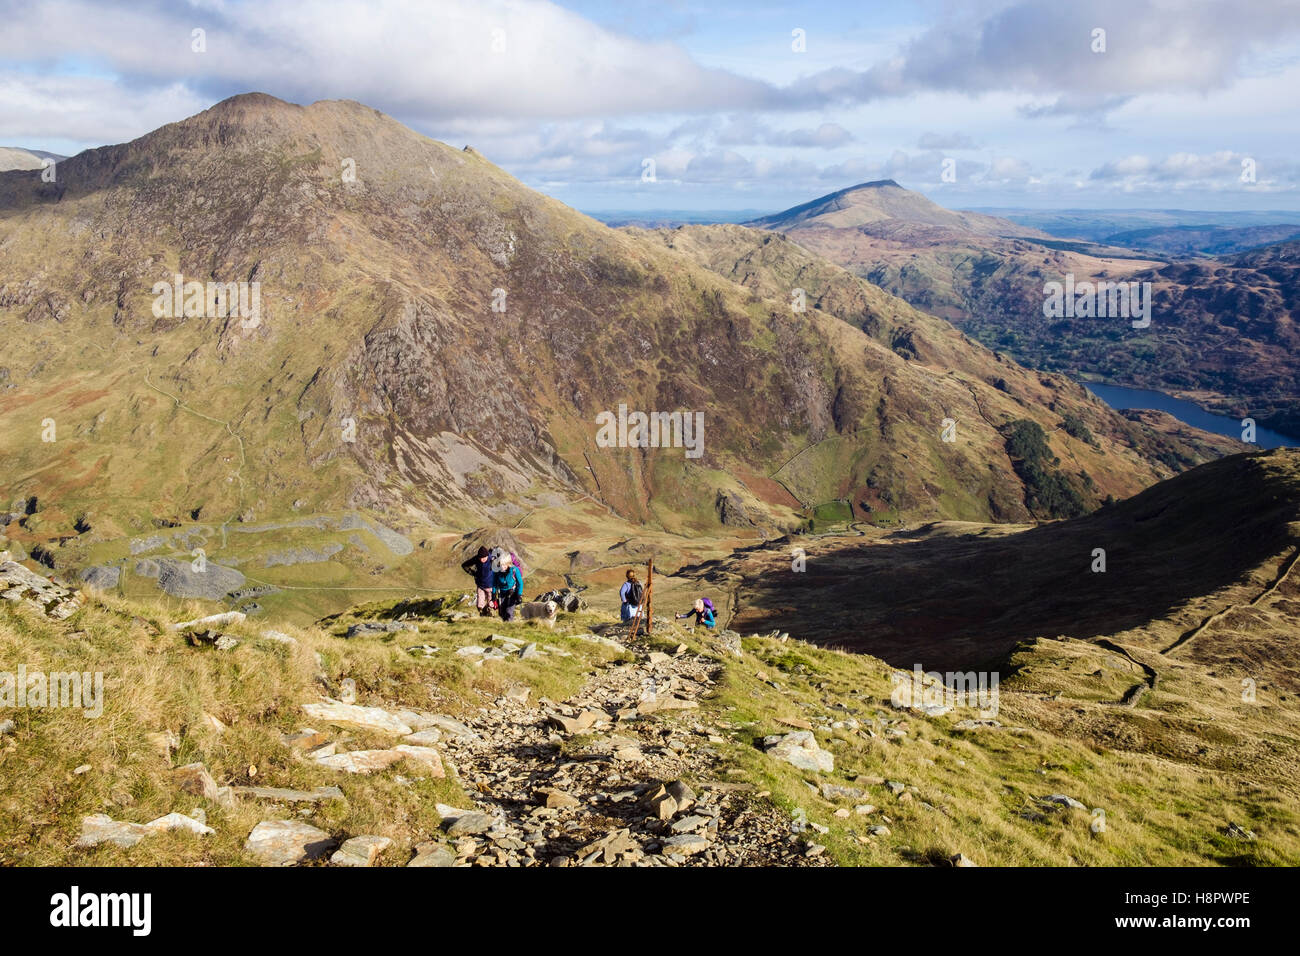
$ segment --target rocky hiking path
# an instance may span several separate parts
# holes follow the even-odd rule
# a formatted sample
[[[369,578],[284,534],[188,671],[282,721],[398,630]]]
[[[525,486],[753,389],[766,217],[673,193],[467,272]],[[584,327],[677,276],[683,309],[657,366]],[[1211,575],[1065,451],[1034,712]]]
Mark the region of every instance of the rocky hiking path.
[[[458,861],[484,865],[828,865],[818,844],[803,842],[792,829],[790,819],[749,785],[711,779],[718,760],[709,747],[722,740],[699,712],[700,701],[722,674],[720,662],[679,648],[675,655],[653,650],[641,643],[623,644],[636,660],[615,660],[598,671],[579,692],[563,702],[503,697],[467,722],[473,731],[446,739],[444,752],[474,800],[473,808],[439,807]]]

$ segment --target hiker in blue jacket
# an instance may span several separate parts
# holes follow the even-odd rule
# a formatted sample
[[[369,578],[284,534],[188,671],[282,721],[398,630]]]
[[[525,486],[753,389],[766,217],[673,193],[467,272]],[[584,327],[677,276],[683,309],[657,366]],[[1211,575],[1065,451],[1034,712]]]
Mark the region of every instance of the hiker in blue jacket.
[[[514,608],[523,601],[523,584],[522,573],[509,554],[505,553],[497,562],[494,571],[493,591],[499,606],[501,617],[507,621],[514,621]]]
[[[490,616],[492,612],[491,599],[495,584],[495,573],[492,566],[491,553],[487,547],[481,545],[475,555],[462,564],[462,569],[475,578],[476,590],[476,606],[481,616]]]
[[[620,617],[623,622],[631,621],[637,614],[643,595],[643,587],[639,581],[635,570],[628,570],[626,574],[626,581],[620,589]]]
[[[675,619],[689,618],[693,615],[695,619],[695,626],[703,625],[704,627],[711,628],[715,627],[716,621],[716,615],[711,599],[704,598],[695,601],[693,609],[678,615],[674,615]]]

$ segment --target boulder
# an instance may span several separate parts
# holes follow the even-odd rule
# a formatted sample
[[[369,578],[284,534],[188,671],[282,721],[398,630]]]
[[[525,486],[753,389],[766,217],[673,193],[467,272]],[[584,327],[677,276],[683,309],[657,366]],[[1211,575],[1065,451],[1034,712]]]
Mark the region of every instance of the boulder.
[[[184,792],[210,800],[216,801],[218,787],[215,781],[202,763],[193,763],[172,770],[173,781]]]
[[[363,835],[346,840],[332,856],[330,862],[335,865],[358,867],[370,867],[382,852],[392,845],[392,838],[374,835]]]
[[[304,704],[303,709],[308,716],[316,720],[338,726],[370,731],[384,732],[399,736],[408,736],[413,732],[412,728],[388,712],[380,708],[345,704],[331,701],[332,702]]]
[[[404,744],[400,744],[392,749],[430,772],[430,776],[437,778],[445,778],[445,772],[439,752],[432,747]]]
[[[204,628],[217,627],[244,622],[247,618],[243,612],[232,611],[207,616],[169,625],[170,630],[181,632],[196,628]]]
[[[789,763],[799,769],[816,772],[831,772],[834,768],[833,755],[818,746],[815,736],[811,731],[802,730],[783,735],[774,735],[764,738],[764,749],[768,755]]]
[[[677,854],[688,856],[707,850],[711,844],[707,837],[694,833],[690,833],[671,837],[662,842],[662,853],[667,854]]]
[[[449,836],[475,835],[485,833],[492,828],[495,822],[493,817],[481,812],[472,811],[453,818],[449,824],[444,820],[445,830]]]
[[[354,774],[367,774],[387,769],[408,755],[397,749],[388,750],[360,750],[320,757],[315,761],[319,766]]]
[[[432,841],[428,841],[415,845],[415,855],[406,865],[410,867],[452,867],[455,862],[455,855],[443,845]]]
[[[151,833],[144,825],[133,823],[113,821],[109,816],[102,814],[95,814],[83,818],[81,835],[77,846],[92,847],[104,842],[110,842],[122,848],[129,848],[142,840]]]
[[[252,830],[245,844],[245,850],[258,857],[266,865],[284,866],[297,864],[322,857],[336,845],[336,841],[326,832],[301,821],[262,821]]]

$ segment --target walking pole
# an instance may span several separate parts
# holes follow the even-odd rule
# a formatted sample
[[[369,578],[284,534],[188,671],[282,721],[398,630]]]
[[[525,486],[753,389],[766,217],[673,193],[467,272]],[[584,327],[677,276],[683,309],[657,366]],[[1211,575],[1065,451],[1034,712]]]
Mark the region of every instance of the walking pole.
[[[647,563],[646,611],[646,631],[648,636],[651,633],[653,621],[652,603],[653,579],[653,557]]]

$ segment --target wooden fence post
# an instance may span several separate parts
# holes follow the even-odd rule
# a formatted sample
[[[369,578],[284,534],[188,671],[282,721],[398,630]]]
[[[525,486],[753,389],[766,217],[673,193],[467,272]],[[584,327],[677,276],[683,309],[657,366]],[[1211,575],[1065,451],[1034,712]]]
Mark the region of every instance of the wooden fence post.
[[[646,632],[648,636],[651,633],[653,621],[653,557],[647,561],[646,615]]]

